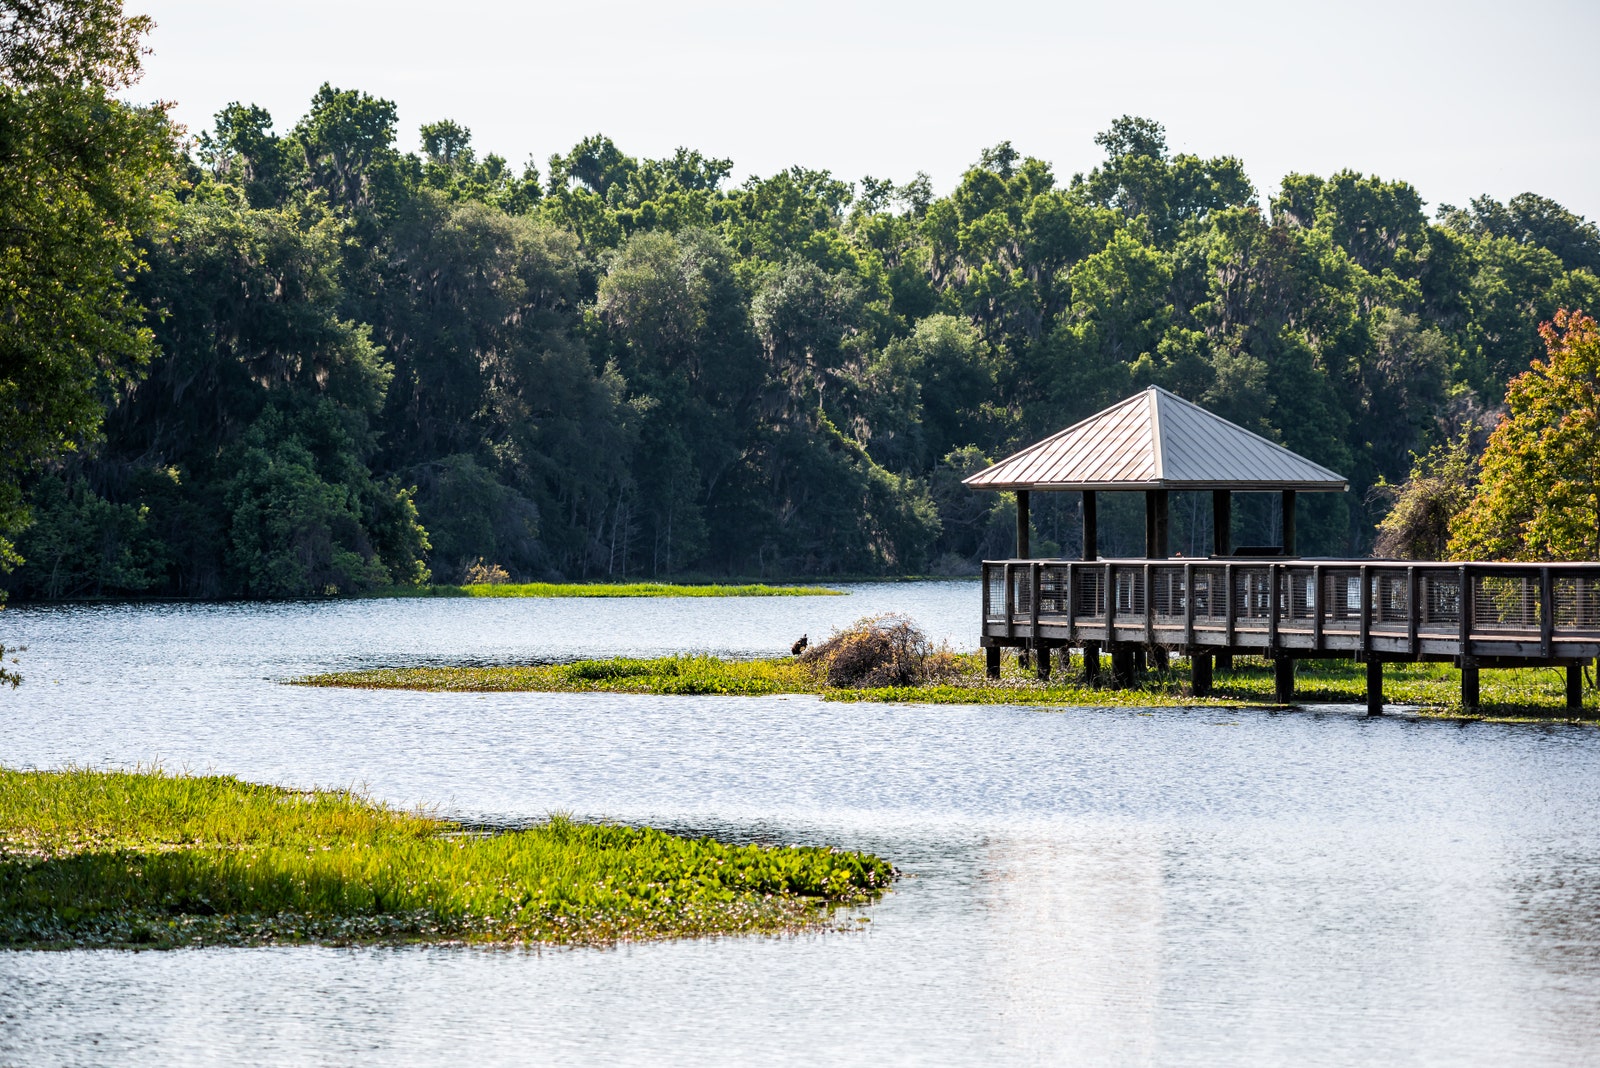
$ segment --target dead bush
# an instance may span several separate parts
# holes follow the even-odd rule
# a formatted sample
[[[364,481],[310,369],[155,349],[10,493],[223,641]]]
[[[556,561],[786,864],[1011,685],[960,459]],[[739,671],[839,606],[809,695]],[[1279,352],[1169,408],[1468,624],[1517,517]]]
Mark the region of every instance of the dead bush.
[[[860,619],[842,631],[836,631],[826,641],[807,649],[801,657],[802,662],[815,664],[824,670],[829,686],[863,688],[917,685],[927,680],[936,655],[926,635],[906,617],[897,613]]]
[[[498,564],[486,564],[483,557],[479,557],[476,562],[468,567],[465,573],[464,585],[497,585],[509,583],[510,575],[506,570]]]

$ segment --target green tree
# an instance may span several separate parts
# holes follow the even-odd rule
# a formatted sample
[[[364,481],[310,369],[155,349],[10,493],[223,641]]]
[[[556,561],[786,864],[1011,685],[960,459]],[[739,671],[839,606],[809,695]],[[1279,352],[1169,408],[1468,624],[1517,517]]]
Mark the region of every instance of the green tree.
[[[147,18],[125,16],[115,0],[47,0],[41,3],[0,3],[0,571],[17,562],[11,539],[28,519],[20,480],[40,464],[80,448],[99,434],[105,391],[130,380],[152,354],[151,338],[137,303],[129,297],[128,282],[145,264],[135,238],[159,213],[158,191],[170,169],[170,134],[161,108],[130,108],[114,95],[137,79]]]
[[[1541,328],[1548,355],[1512,381],[1507,396],[1509,415],[1494,431],[1482,460],[1482,471],[1476,495],[1451,524],[1451,552],[1459,558],[1535,560],[1600,560],[1600,326],[1584,313],[1562,311]]]
[[[1390,510],[1380,523],[1373,553],[1377,557],[1419,560],[1441,560],[1449,558],[1452,523],[1471,501],[1477,478],[1478,461],[1471,451],[1470,431],[1464,431],[1459,437],[1415,457],[1409,478],[1401,485],[1380,484],[1375,490],[1391,503]]]

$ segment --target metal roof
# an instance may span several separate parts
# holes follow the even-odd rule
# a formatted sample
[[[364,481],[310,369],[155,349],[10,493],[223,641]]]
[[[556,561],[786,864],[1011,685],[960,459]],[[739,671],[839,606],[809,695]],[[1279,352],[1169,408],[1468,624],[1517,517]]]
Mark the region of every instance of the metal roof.
[[[1012,490],[1017,489],[1068,490],[1201,489],[1343,491],[1348,487],[1346,478],[1157,386],[1152,386],[965,479],[963,484],[976,489]]]

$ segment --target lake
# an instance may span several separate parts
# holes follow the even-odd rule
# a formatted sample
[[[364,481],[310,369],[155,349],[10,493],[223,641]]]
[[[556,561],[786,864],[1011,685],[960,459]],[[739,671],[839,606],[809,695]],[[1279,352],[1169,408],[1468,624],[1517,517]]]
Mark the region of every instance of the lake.
[[[361,786],[379,799],[469,819],[517,825],[557,811],[751,840],[842,845],[880,853],[904,873],[860,933],[734,938],[601,949],[315,948],[0,953],[0,1064],[439,1064],[734,1063],[1579,1065],[1600,1063],[1600,729],[1361,717],[1359,710],[1074,710],[826,704],[810,697],[734,698],[548,694],[422,694],[285,687],[296,674],[381,665],[530,662],[609,654],[773,654],[871,612],[904,611],[938,640],[975,645],[980,594],[976,582],[855,585],[841,598],[602,600],[397,599],[288,604],[14,607],[0,613],[0,642],[23,644],[24,687],[0,692],[0,762],[13,766],[152,764],[294,786]]]

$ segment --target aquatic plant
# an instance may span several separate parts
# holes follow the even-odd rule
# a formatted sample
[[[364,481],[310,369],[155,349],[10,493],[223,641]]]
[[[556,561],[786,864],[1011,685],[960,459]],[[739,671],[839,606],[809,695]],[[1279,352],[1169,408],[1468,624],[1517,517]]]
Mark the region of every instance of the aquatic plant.
[[[717,584],[683,584],[640,582],[628,583],[515,583],[500,580],[493,574],[468,574],[468,584],[389,587],[374,592],[372,596],[393,597],[494,597],[517,598],[620,597],[767,597],[844,596],[843,591],[815,585],[775,586],[760,584],[721,585]]]
[[[731,695],[816,694],[825,700],[1067,707],[1276,705],[1273,669],[1268,659],[1237,657],[1234,671],[1217,675],[1209,698],[1190,694],[1186,666],[1175,660],[1171,670],[1146,672],[1135,687],[1113,688],[1086,679],[1079,660],[1071,670],[1059,668],[1046,683],[1008,657],[999,680],[987,679],[982,655],[936,650],[925,655],[921,680],[876,682],[869,677],[857,685],[834,685],[821,662],[781,658],[735,661],[706,656],[588,660],[571,664],[521,667],[438,667],[381,669],[325,674],[291,681],[316,686],[473,692],[604,692]],[[1385,692],[1390,703],[1410,706],[1423,713],[1480,718],[1571,718],[1564,705],[1564,677],[1560,669],[1531,668],[1483,672],[1480,709],[1468,714],[1460,706],[1459,673],[1447,664],[1385,664]],[[1296,704],[1365,702],[1364,666],[1345,661],[1301,661],[1297,670]]]
[[[823,848],[737,845],[634,827],[582,823],[560,815],[525,830],[493,832],[379,805],[348,791],[293,791],[221,777],[172,776],[154,772],[0,771],[0,946],[31,947],[287,942],[454,941],[590,943],[751,931],[781,931],[826,924],[834,907],[869,902],[888,885],[894,870],[875,856]]]

